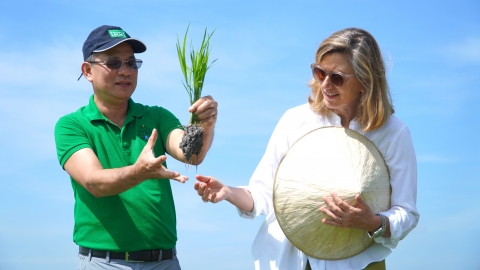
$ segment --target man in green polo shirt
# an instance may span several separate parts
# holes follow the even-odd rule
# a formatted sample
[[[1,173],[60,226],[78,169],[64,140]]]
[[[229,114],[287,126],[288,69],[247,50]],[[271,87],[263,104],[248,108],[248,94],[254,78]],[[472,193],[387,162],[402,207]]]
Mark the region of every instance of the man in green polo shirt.
[[[79,247],[79,269],[180,269],[175,247],[177,238],[175,209],[169,178],[184,183],[187,177],[167,169],[165,153],[182,162],[186,160],[179,146],[183,133],[182,126],[174,115],[162,107],[142,105],[134,102],[131,97],[136,88],[138,71],[142,63],[133,53],[143,53],[147,48],[140,40],[132,38],[119,27],[103,25],[92,31],[83,45],[84,61],[81,66],[82,74],[93,85],[93,93],[87,105],[59,119],[55,127],[55,137],[58,159],[70,176],[75,198],[73,240]],[[201,164],[212,142],[217,115],[217,103],[208,95],[200,99],[190,107],[189,111],[198,114],[205,132],[202,153],[192,158],[192,164]]]

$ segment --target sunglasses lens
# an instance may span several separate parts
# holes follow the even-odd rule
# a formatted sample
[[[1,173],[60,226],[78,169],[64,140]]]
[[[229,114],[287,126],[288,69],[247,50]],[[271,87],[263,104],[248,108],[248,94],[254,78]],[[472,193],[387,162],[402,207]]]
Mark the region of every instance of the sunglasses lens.
[[[144,61],[137,59],[132,59],[127,61],[127,64],[130,69],[139,69],[141,66],[143,62]]]
[[[106,66],[110,69],[118,69],[122,66],[123,62],[122,60],[116,59],[110,59],[104,62]],[[127,64],[128,68],[135,70],[140,68],[143,62],[142,60],[136,59],[131,59],[127,61],[126,62],[126,66]]]
[[[122,63],[122,61],[117,59],[110,59],[105,62],[105,65],[110,69],[119,69],[121,67]]]
[[[313,70],[313,75],[315,79],[316,80],[320,82],[324,80],[325,80],[326,76],[326,72],[321,69],[317,67],[314,67]]]
[[[339,86],[343,86],[344,82],[344,79],[342,75],[333,73],[331,74],[330,75],[330,80],[334,85]]]
[[[338,87],[340,87],[344,85],[345,80],[343,76],[343,75],[336,73],[328,73],[324,70],[321,68],[317,66],[313,66],[312,71],[315,80],[321,83],[325,80],[328,75],[329,78],[331,83]]]

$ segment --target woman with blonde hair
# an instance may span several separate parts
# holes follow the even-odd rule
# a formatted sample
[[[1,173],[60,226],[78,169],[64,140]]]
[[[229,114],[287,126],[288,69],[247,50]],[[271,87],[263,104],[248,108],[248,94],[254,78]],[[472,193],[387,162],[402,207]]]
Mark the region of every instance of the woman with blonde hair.
[[[393,115],[394,111],[386,78],[385,66],[379,46],[373,36],[365,30],[354,28],[348,28],[334,33],[322,42],[316,52],[315,61],[311,66],[313,78],[310,83],[311,93],[307,103],[288,110],[279,121],[271,137],[264,155],[252,176],[248,186],[232,187],[225,185],[214,177],[198,175],[194,187],[205,202],[217,203],[226,200],[236,206],[241,217],[253,218],[261,214],[266,215],[266,219],[259,231],[252,247],[255,269],[313,270],[334,269],[386,269],[385,259],[397,245],[418,223],[419,215],[416,205],[417,187],[417,176],[416,157],[410,133],[406,125]],[[383,156],[389,172],[391,189],[390,209],[375,214],[359,195],[355,196],[355,205],[349,204],[334,193],[323,198],[325,206],[318,209],[328,217],[321,221],[325,224],[333,226],[363,230],[374,240],[373,244],[360,253],[349,258],[337,260],[322,260],[308,256],[294,246],[285,236],[279,225],[274,209],[272,196],[274,179],[279,163],[293,143],[304,134],[314,129],[328,126],[338,126],[356,131],[370,140]]]

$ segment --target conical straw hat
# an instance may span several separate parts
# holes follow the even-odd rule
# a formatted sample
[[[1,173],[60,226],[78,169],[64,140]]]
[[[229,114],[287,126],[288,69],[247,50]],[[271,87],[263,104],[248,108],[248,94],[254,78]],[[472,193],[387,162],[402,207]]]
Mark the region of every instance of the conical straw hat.
[[[279,224],[285,235],[293,245],[306,254],[317,259],[330,260],[337,260],[349,258],[360,253],[372,245],[373,241],[364,230],[339,227],[329,225],[322,223],[322,218],[330,218],[318,209],[326,204],[321,197],[330,196],[330,192],[334,192],[351,205],[356,205],[355,195],[360,193],[362,198],[375,214],[390,208],[390,196],[391,192],[388,169],[381,154],[371,141],[362,135],[352,130],[339,127],[326,127],[316,129],[304,135],[294,143],[286,153],[278,166],[274,181],[273,200],[275,213]]]

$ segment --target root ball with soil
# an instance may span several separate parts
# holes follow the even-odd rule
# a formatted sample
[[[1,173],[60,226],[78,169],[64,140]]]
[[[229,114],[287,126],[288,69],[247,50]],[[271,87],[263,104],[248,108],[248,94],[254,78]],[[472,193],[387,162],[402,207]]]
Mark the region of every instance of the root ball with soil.
[[[181,141],[180,145],[179,145],[183,152],[187,163],[190,163],[191,158],[194,154],[198,156],[200,153],[203,146],[203,137],[204,131],[201,125],[197,124],[189,125],[184,126],[184,134]]]

